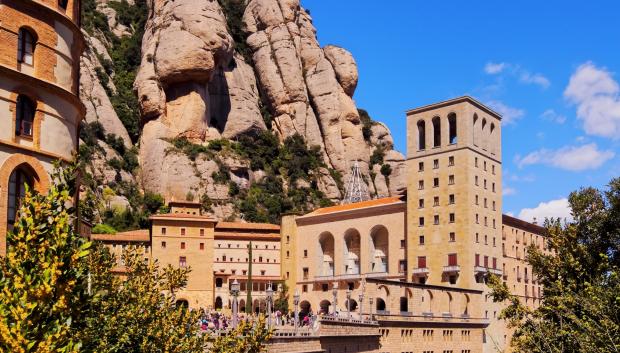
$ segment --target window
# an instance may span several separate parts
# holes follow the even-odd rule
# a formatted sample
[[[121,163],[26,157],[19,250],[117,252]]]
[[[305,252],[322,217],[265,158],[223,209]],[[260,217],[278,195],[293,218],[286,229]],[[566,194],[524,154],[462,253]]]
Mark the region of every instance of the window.
[[[261,262],[263,262],[263,257],[261,256],[259,256],[259,262],[263,263]]]
[[[8,193],[8,223],[12,226],[16,220],[17,216],[17,212],[21,205],[21,201],[25,195],[25,186],[26,184],[32,189],[34,182],[33,178],[22,168],[16,168],[11,174],[9,178]]]
[[[492,165],[492,174],[495,175],[495,165]]]
[[[456,240],[455,232],[450,232],[449,235],[449,241],[451,242],[455,242]]]
[[[485,160],[483,163],[483,167],[484,171],[487,171],[487,163]]]
[[[478,157],[475,157],[475,166],[477,169],[478,165]]]
[[[480,256],[479,254],[475,254],[475,265],[476,267],[480,266]]]
[[[166,243],[167,242],[163,241],[161,243],[161,248],[166,248]]]
[[[455,253],[451,253],[453,254],[448,254],[448,266],[458,266],[457,258],[457,254]]]
[[[479,214],[477,214],[475,215],[476,223],[477,224],[479,224]]]
[[[286,258],[288,259],[290,256],[290,251],[286,251]]]
[[[69,0],[58,0],[58,6],[64,10],[66,10],[67,9],[68,1]]]
[[[303,278],[304,280],[308,280],[309,269],[307,268],[303,268],[302,273],[303,271]]]
[[[181,242],[180,247],[181,249],[185,249],[185,242]]]
[[[423,172],[424,170],[424,162],[419,162],[418,166],[418,170],[419,172]]]
[[[496,209],[496,203],[494,200],[492,203],[492,210],[495,211]]]
[[[451,223],[455,223],[455,213],[450,213],[449,216],[449,222]]]
[[[488,180],[484,179],[484,189],[487,189],[487,181]]]
[[[487,198],[484,198],[484,208],[487,208]]]
[[[475,235],[475,242],[478,243],[479,243],[479,235],[477,232]]]
[[[436,195],[433,199],[434,203],[433,201],[433,205],[436,206],[434,207],[439,206],[439,197],[437,196]]]
[[[493,237],[493,246],[496,247],[496,239],[497,238]]]
[[[486,268],[490,267],[488,266],[489,264],[489,258],[488,256],[484,256],[484,267]]]
[[[454,194],[450,194],[449,197],[449,204],[455,204],[455,196]]]
[[[496,220],[494,219],[492,220],[493,228],[496,229]]]
[[[497,269],[497,258],[493,257],[492,260],[492,267],[493,269]]]
[[[424,208],[424,199],[419,199],[419,208]]]
[[[404,273],[406,270],[407,265],[406,264],[406,260],[399,260],[399,272]]]
[[[286,238],[286,243],[289,244],[290,242],[290,236],[287,235]]]
[[[420,235],[419,238],[419,243],[420,245],[424,245],[425,243],[425,239],[423,235]]]
[[[425,268],[427,267],[426,260],[426,256],[418,256],[417,261],[418,259],[418,268]]]
[[[418,150],[424,150],[426,147],[426,138],[425,125],[425,121],[421,120],[417,122],[418,132]]]
[[[433,181],[433,187],[439,187],[439,178],[434,178]]]
[[[217,288],[222,288],[223,284],[223,282],[222,278],[216,278],[216,282],[215,284]]]
[[[455,162],[454,164],[454,158],[455,157],[451,156],[450,155],[448,165],[450,166],[454,166]]]
[[[17,58],[18,62],[28,65],[33,65],[34,53],[36,42],[35,38],[32,32],[25,28],[20,28],[18,35],[18,53]]]
[[[441,122],[439,117],[435,117],[432,119],[433,133],[433,147],[440,147],[441,145]]]
[[[186,228],[181,228],[180,233],[181,231],[181,236],[184,236],[186,234],[185,229]]]
[[[185,256],[180,256],[179,259],[179,267],[183,268],[187,267],[187,263],[186,258]]]
[[[434,225],[439,225],[440,221],[439,219],[439,215],[434,215]]]
[[[400,242],[400,246],[401,248],[405,248],[406,242],[404,239],[401,239]]]
[[[475,185],[478,186],[479,184],[479,180],[478,176],[475,176]]]
[[[200,243],[199,248],[200,250],[204,250],[204,243]]]
[[[475,204],[478,205],[479,205],[479,197],[477,194],[475,197]]]
[[[308,255],[308,250],[306,249],[304,249],[303,253],[305,259]]]
[[[492,192],[495,192],[496,191],[495,187],[495,183],[493,181],[492,186]]]
[[[266,272],[265,270],[261,270],[261,275],[264,276],[265,276]]]
[[[488,245],[488,236],[486,235],[484,235],[484,244],[487,245]]]
[[[488,218],[486,215],[484,218],[484,226],[488,226]]]
[[[450,185],[454,185],[455,181],[454,175],[449,175],[449,180],[448,184]]]
[[[166,229],[167,228],[163,227],[161,229],[161,235],[166,235]]]
[[[16,117],[15,134],[18,136],[23,136],[32,137],[33,133],[33,123],[35,115],[36,107],[34,102],[28,97],[24,95],[20,95],[17,97],[16,110]]]
[[[433,162],[433,169],[438,169],[439,167],[439,161],[438,159],[434,159]]]
[[[422,227],[424,226],[424,217],[419,217],[419,226]]]
[[[204,229],[200,229],[200,236],[204,236],[205,232]]]
[[[418,186],[419,190],[423,190],[424,188],[424,182],[423,180],[419,180]]]
[[[449,143],[452,144],[456,144],[457,142],[457,125],[456,114],[451,112],[448,116],[449,132]]]

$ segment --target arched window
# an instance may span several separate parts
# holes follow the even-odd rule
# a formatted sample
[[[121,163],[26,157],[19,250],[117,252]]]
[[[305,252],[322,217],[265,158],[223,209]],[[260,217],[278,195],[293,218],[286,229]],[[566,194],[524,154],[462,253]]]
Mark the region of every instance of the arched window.
[[[370,236],[371,244],[370,252],[371,256],[370,263],[370,272],[380,273],[389,272],[389,234],[387,229],[384,226],[380,225],[373,228]]]
[[[418,132],[418,150],[424,150],[426,147],[426,136],[425,125],[425,121],[421,120],[417,122]]]
[[[478,146],[479,134],[480,136],[478,129],[477,130],[478,119],[479,121],[478,115],[474,113],[473,120],[473,127],[472,131],[473,131],[472,137],[473,143],[475,146]]]
[[[495,154],[495,151],[498,146],[497,147],[497,142],[495,136],[495,124],[493,123],[491,123],[490,128],[490,140],[491,146],[490,151],[491,149],[492,154]]]
[[[410,311],[408,309],[408,298],[405,296],[401,297],[400,298],[400,312],[404,312],[403,313]]]
[[[7,220],[9,227],[13,226],[16,220],[18,210],[22,200],[25,195],[25,185],[27,184],[30,189],[32,189],[34,185],[34,179],[30,173],[29,173],[23,168],[17,167],[11,174],[9,178],[8,193],[8,215]]]
[[[222,298],[218,296],[217,298],[216,296],[215,304],[214,306],[216,310],[222,309],[223,305]]]
[[[345,244],[344,255],[344,274],[360,274],[360,263],[361,237],[358,231],[354,229],[350,229],[345,233],[344,240]]]
[[[432,120],[433,132],[433,147],[437,147],[441,146],[441,125],[440,118],[435,116]]]
[[[64,10],[66,10],[67,9],[68,1],[69,0],[58,0],[58,6]]]
[[[318,272],[320,276],[334,276],[334,245],[335,244],[333,235],[328,232],[324,232],[319,236],[318,253]]]
[[[376,301],[376,311],[380,314],[385,312],[386,310],[386,305],[385,301],[381,298],[377,298]]]
[[[17,99],[16,108],[16,120],[15,131],[16,135],[23,136],[32,136],[33,132],[33,124],[35,112],[35,104],[31,99],[24,95],[19,95]]]
[[[457,127],[456,114],[451,112],[448,116],[449,132],[449,143],[452,144],[456,144],[457,142]]]
[[[221,288],[223,284],[223,282],[222,278],[216,278],[216,286],[217,288]]]
[[[18,62],[29,65],[33,65],[34,57],[34,53],[36,41],[35,37],[31,31],[25,28],[20,28],[18,35],[18,53],[17,58]]]

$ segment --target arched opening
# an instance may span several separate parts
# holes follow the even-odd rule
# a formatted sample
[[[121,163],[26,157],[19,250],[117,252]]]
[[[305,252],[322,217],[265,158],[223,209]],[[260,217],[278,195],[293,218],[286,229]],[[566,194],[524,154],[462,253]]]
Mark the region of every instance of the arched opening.
[[[418,150],[425,150],[426,146],[426,133],[425,122],[424,120],[420,120],[417,124],[418,132]]]
[[[320,307],[320,313],[326,314],[330,313],[331,302],[330,301],[325,299],[326,300],[322,300],[319,305]]]
[[[223,306],[222,298],[218,296],[215,300],[215,304],[214,306],[216,310],[221,310]]]
[[[469,307],[470,299],[468,295],[464,293],[463,298],[463,309],[462,316],[464,317],[468,317],[469,315]]]
[[[332,234],[328,232],[320,234],[319,239],[318,264],[319,274],[322,276],[334,276],[334,238]]]
[[[400,312],[405,313],[409,311],[408,302],[408,298],[405,296],[401,297],[400,298]]]
[[[217,288],[221,288],[223,285],[223,279],[221,278],[216,278],[216,283],[215,283]]]
[[[187,300],[185,299],[178,299],[176,302],[176,307],[187,309],[189,306],[189,304]]]
[[[14,169],[9,178],[8,188],[7,213],[7,222],[9,226],[9,230],[11,230],[17,218],[17,214],[26,191],[26,184],[31,191],[33,189],[35,180],[33,173],[27,166],[21,166]]]
[[[441,122],[439,117],[435,117],[432,119],[433,133],[433,147],[440,147],[441,145]]]
[[[478,146],[479,138],[479,129],[477,128],[479,119],[477,114],[474,114],[473,119],[473,125],[472,132],[473,130],[472,136],[473,144],[476,146]]]
[[[490,130],[489,139],[491,147],[490,148],[492,154],[495,154],[495,150],[497,149],[498,144],[496,140],[495,133],[495,125],[496,124],[492,123],[490,125]]]
[[[18,62],[24,64],[33,66],[34,62],[34,54],[36,42],[36,37],[34,33],[29,29],[23,27],[19,29],[18,36],[18,49],[17,58]]]
[[[239,310],[240,312],[244,312],[245,314],[246,310],[246,303],[244,299],[243,299],[239,301]]]
[[[386,310],[386,305],[385,301],[381,298],[377,298],[376,301],[376,309],[377,313],[384,313]]]
[[[350,309],[351,313],[352,312],[356,311],[358,307],[358,303],[353,299],[351,299],[345,301],[345,309]],[[349,306],[350,304],[350,308]]]
[[[353,229],[349,229],[345,234],[344,239],[345,244],[344,251],[344,274],[360,274],[360,248],[361,238],[360,234],[357,230]]]
[[[64,10],[66,10],[67,9],[68,1],[69,0],[58,0],[58,6]]]
[[[300,303],[300,311],[301,317],[304,317],[310,314],[311,312],[311,305],[309,301],[305,300],[301,302]]]
[[[446,293],[447,295],[447,313],[451,315],[449,316],[452,316],[453,304],[453,298],[451,294],[450,293]]]
[[[422,309],[423,313],[428,314],[432,314],[433,312],[433,295],[431,291],[429,290],[424,290],[422,294]]]
[[[20,94],[17,98],[16,106],[15,133],[18,136],[23,136],[32,137],[33,133],[33,125],[36,109],[35,102],[28,97]]]
[[[456,114],[451,112],[448,116],[449,134],[449,143],[452,144],[456,144],[457,142],[457,125]]]
[[[371,262],[371,268],[370,272],[380,273],[389,271],[389,263],[388,259],[389,253],[389,236],[387,228],[383,226],[375,226],[371,232],[371,245],[370,254],[372,255]]]
[[[483,118],[481,126],[482,141],[481,145],[484,150],[486,150],[488,146],[488,139],[487,134],[485,130],[487,126],[487,122],[486,119]]]

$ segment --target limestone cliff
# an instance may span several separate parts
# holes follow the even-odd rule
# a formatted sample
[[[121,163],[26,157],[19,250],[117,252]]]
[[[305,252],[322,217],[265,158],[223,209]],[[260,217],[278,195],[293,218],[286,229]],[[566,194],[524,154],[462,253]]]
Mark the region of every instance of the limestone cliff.
[[[87,122],[99,121],[107,133],[112,133],[131,150],[134,144],[139,148],[139,166],[128,175],[117,174],[114,178],[128,181],[134,177],[143,189],[164,195],[166,199],[206,199],[210,210],[222,218],[246,216],[242,202],[251,198],[254,185],[268,189],[267,183],[279,185],[288,201],[308,204],[302,209],[314,207],[324,199],[339,200],[346,177],[353,161],[359,161],[373,197],[388,196],[405,187],[404,156],[393,149],[392,137],[384,124],[372,121],[364,111],[358,110],[353,98],[358,79],[357,66],[351,53],[337,46],[319,46],[310,14],[302,8],[298,0],[141,0],[148,8],[143,29],[120,17],[114,0],[98,0],[97,13],[105,15],[108,37],[121,38],[143,32],[140,64],[133,84],[140,113],[137,133],[128,133],[128,119],[118,119],[118,104],[112,105],[108,96],[116,94],[117,72],[105,72],[110,82],[102,85],[101,69],[109,55],[105,52],[116,40],[102,40],[101,30],[96,28],[89,36],[89,45],[82,62],[82,98],[88,109]],[[274,150],[270,133],[281,142]],[[294,159],[309,161],[303,165],[296,165]],[[137,1],[122,5],[136,7],[141,2]],[[99,174],[106,175],[105,162]],[[299,140],[307,146],[300,149]],[[109,159],[110,153],[101,153]]]

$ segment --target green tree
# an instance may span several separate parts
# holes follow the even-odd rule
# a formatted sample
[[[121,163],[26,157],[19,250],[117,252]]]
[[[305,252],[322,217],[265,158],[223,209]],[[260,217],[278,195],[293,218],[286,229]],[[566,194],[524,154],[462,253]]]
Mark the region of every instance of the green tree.
[[[213,346],[210,350],[211,353],[237,353],[241,352],[246,353],[259,353],[265,351],[265,345],[272,335],[272,330],[268,329],[265,323],[265,318],[261,315],[256,323],[242,321],[237,328],[233,330],[228,334],[224,336],[218,337],[213,341]]]
[[[541,305],[534,310],[524,306],[497,277],[490,278],[493,301],[507,302],[508,306],[502,312],[500,317],[506,319],[515,330],[511,344],[516,352],[618,352],[620,348],[620,274],[620,177],[611,181],[607,190],[603,191],[592,188],[586,188],[572,193],[569,198],[574,221],[563,223],[557,220],[546,220],[548,253],[531,245],[528,249],[527,261],[532,265],[533,272],[544,289]]]

